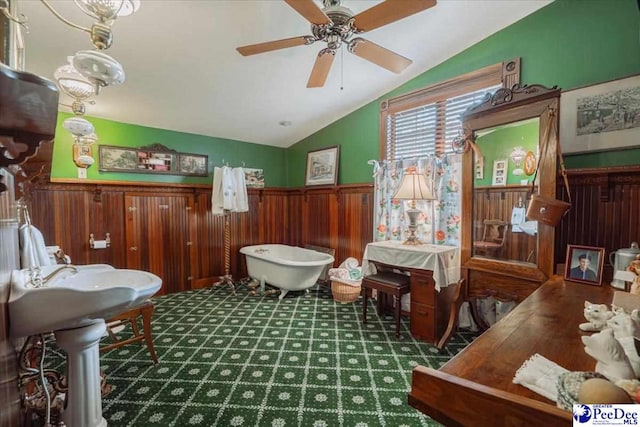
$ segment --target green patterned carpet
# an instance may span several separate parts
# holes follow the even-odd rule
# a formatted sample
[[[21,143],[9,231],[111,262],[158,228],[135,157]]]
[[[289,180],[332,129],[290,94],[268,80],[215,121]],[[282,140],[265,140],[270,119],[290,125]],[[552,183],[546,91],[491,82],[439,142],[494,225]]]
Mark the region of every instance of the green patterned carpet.
[[[281,300],[274,296],[259,297],[247,295],[241,291],[234,297],[227,288],[206,289],[156,297],[153,324],[154,345],[161,363],[153,365],[144,345],[129,345],[101,354],[101,367],[113,389],[103,400],[103,414],[110,426],[309,426],[318,427],[349,426],[358,427],[439,425],[406,404],[412,369],[419,364],[437,368],[468,344],[476,336],[468,332],[457,333],[441,354],[433,345],[414,340],[409,333],[407,319],[403,319],[401,340],[395,338],[392,316],[379,318],[373,306],[368,312],[369,321],[365,326],[361,322],[361,302],[343,304],[334,302],[329,289],[317,286],[308,293],[294,293]]]

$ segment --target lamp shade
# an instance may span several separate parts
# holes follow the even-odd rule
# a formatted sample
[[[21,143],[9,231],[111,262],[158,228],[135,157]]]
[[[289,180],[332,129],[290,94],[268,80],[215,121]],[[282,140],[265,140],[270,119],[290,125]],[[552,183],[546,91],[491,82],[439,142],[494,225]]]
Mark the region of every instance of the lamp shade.
[[[434,200],[435,198],[431,187],[425,174],[413,173],[406,173],[403,177],[400,185],[393,197],[393,199],[408,200]]]
[[[78,72],[71,63],[72,57],[68,58],[69,63],[58,68],[54,73],[54,78],[63,92],[76,100],[82,101],[92,96],[96,93],[94,84],[89,79]]]
[[[128,16],[136,12],[140,6],[140,0],[74,0],[76,3],[84,13],[97,19],[103,22],[107,22],[121,16]]]

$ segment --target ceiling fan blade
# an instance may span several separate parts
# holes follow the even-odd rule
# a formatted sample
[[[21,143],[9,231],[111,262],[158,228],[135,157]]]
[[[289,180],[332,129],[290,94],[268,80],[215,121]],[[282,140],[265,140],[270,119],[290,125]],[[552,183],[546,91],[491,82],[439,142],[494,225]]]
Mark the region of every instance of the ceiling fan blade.
[[[386,69],[395,73],[400,73],[409,66],[412,62],[411,60],[374,43],[361,38],[355,38],[348,44],[348,51],[362,58],[378,65]]]
[[[239,47],[236,49],[241,55],[246,56],[253,55],[270,51],[275,50],[292,47],[311,44],[316,40],[311,36],[299,36],[296,37],[261,43]]]
[[[436,5],[437,0],[387,0],[362,12],[354,16],[354,24],[359,32],[369,31],[404,18],[432,7]]]
[[[308,81],[307,88],[317,87],[323,87],[335,57],[335,50],[325,48],[320,51],[318,55]]]
[[[315,4],[313,0],[285,0],[286,3],[311,23],[319,25],[322,24],[328,24],[332,22],[324,12],[324,11]]]

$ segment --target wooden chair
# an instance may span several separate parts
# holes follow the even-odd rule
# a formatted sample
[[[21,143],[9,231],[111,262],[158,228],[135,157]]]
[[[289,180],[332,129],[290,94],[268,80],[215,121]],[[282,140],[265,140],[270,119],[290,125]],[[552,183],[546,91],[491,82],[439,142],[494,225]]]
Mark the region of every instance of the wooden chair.
[[[474,251],[476,255],[498,256],[504,246],[508,232],[509,222],[500,220],[494,220],[488,219],[483,221],[484,228],[483,229],[483,235],[481,240],[473,242]]]
[[[151,318],[154,310],[154,306],[152,300],[146,300],[143,304],[129,310],[113,318],[106,320],[107,327],[107,331],[113,343],[101,346],[99,350],[104,352],[129,344],[145,340],[148,349],[154,364],[159,363],[154,349],[151,331]],[[128,323],[131,327],[134,336],[124,339],[119,339],[113,331],[119,326],[126,326]],[[143,333],[139,332],[138,317],[142,317]]]
[[[362,290],[363,323],[366,323],[367,317],[367,307],[368,293],[374,289],[378,292],[377,311],[380,316],[385,305],[385,300],[387,296],[393,296],[394,302],[394,310],[393,310],[396,329],[396,337],[400,337],[401,296],[410,292],[410,277],[406,275],[392,272],[380,272],[378,273],[364,277],[361,284]]]

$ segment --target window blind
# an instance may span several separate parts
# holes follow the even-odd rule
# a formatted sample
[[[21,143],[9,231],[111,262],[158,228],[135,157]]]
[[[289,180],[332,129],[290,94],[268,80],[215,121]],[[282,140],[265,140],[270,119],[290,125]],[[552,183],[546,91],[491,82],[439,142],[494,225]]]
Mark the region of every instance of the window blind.
[[[520,79],[520,57],[494,64],[406,93],[390,98],[382,100],[380,104],[380,156],[388,160],[405,159],[451,152],[450,142],[457,136],[461,126],[460,116],[470,106],[481,100],[486,92],[492,92],[501,87],[513,87]]]
[[[487,92],[492,92],[502,86],[498,84],[476,90],[456,96],[386,115],[386,159],[392,160],[412,158],[451,152],[450,142],[461,132],[461,114],[472,105],[482,100]]]

